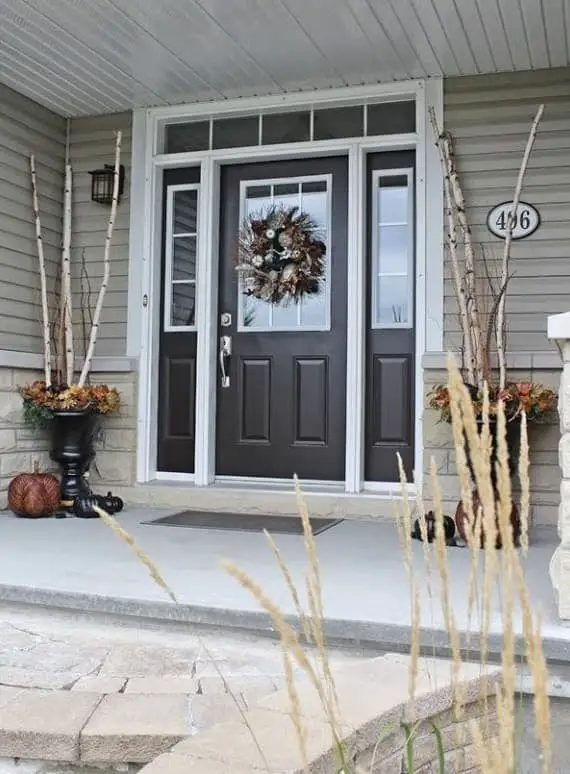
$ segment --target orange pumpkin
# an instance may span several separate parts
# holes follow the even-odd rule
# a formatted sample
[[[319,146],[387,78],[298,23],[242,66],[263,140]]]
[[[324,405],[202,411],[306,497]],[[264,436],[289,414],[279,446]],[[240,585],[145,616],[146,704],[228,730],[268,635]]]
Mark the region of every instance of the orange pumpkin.
[[[8,503],[10,508],[16,515],[24,517],[41,517],[50,515],[60,506],[60,484],[56,477],[51,474],[39,472],[39,467],[36,462],[33,473],[21,473],[11,481],[8,491]]]

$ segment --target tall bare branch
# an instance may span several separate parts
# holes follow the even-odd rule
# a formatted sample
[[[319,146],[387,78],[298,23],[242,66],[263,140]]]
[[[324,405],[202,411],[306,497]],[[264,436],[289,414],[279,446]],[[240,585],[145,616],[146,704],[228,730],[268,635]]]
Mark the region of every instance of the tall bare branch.
[[[68,120],[67,127],[65,177],[64,203],[62,264],[61,287],[63,319],[63,325],[65,333],[65,360],[66,382],[69,386],[73,382],[75,353],[74,354],[72,307],[71,276],[71,241],[72,219],[72,169],[70,161],[70,124]]]
[[[110,253],[111,243],[117,210],[119,194],[120,161],[122,137],[122,132],[118,131],[116,135],[113,192],[111,209],[105,241],[103,262],[104,266],[104,272],[93,317],[88,348],[78,384],[80,388],[84,386],[91,366],[104,300],[110,277]]]
[[[33,211],[39,264],[41,297],[43,342],[44,348],[44,376],[46,385],[51,386],[52,357],[48,299],[46,275],[46,269],[40,216],[35,155],[32,154],[30,158],[30,166],[32,185]]]
[[[445,210],[447,222],[448,242],[453,277],[460,315],[461,326],[464,340],[466,367],[468,383],[476,385],[477,366],[473,346],[473,339],[469,317],[464,279],[461,272],[460,263],[458,252],[456,209],[454,205],[452,187],[449,172],[449,164],[446,155],[447,150],[444,144],[445,138],[438,124],[434,109],[430,107],[429,116],[435,136],[443,174],[445,201]]]
[[[505,287],[509,277],[509,268],[514,222],[517,212],[523,185],[524,177],[527,169],[530,156],[536,137],[538,127],[544,112],[544,104],[541,104],[532,123],[519,171],[516,183],[512,206],[508,214],[502,262],[501,281],[500,287]],[[499,369],[499,383],[501,388],[505,388],[506,380],[506,358],[505,335],[506,331],[505,318],[505,305],[506,297],[503,292],[497,309],[496,340]]]
[[[482,348],[483,344],[482,330],[476,284],[475,261],[475,254],[471,230],[467,217],[465,200],[457,168],[453,139],[450,133],[444,133],[443,142],[444,153],[447,164],[447,171],[455,203],[455,210],[463,235],[464,257],[464,273],[467,309],[473,342],[473,354],[476,365],[477,384],[482,385],[484,368]]]

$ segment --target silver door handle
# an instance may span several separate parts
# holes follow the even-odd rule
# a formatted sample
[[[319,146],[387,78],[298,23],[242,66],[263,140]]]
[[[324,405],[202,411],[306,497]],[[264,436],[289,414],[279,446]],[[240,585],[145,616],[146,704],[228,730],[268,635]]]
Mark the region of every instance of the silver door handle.
[[[221,336],[220,340],[219,359],[221,375],[221,384],[222,388],[230,388],[230,377],[226,367],[227,361],[231,355],[232,345],[232,341],[230,336]]]

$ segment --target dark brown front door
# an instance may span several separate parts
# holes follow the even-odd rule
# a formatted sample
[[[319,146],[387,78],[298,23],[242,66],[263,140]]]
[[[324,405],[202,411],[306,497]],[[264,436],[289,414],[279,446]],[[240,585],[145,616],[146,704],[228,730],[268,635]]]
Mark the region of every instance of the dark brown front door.
[[[412,478],[414,457],[414,338],[415,315],[414,305],[415,249],[415,206],[414,183],[415,156],[413,151],[371,154],[368,159],[368,234],[367,353],[365,447],[365,480],[370,481],[393,482],[399,479],[397,453],[401,455],[408,478]]]
[[[221,226],[218,324],[218,346],[223,335],[231,338],[231,356],[226,359],[230,386],[222,387],[221,372],[218,368],[216,475],[279,478],[290,478],[295,474],[304,479],[339,481],[344,480],[345,460],[347,230],[347,157],[330,158],[237,165],[223,168],[221,179]],[[242,294],[236,263],[239,227],[244,216],[266,210],[272,203],[298,207],[312,214],[325,234],[327,245],[327,271],[322,290],[318,295],[306,297],[299,305],[271,304]]]

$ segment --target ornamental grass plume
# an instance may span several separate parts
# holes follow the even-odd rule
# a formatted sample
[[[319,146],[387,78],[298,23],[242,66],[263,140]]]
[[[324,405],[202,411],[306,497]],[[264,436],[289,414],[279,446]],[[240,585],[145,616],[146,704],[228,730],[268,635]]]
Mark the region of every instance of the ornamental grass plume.
[[[473,403],[454,361],[450,357],[448,378],[453,435],[462,492],[472,529],[468,531],[468,549],[462,555],[470,566],[468,586],[469,610],[468,625],[476,615],[475,631],[460,630],[451,592],[453,575],[448,559],[441,494],[434,461],[430,465],[429,485],[436,526],[435,544],[427,544],[426,507],[419,492],[415,504],[410,501],[404,470],[400,462],[402,496],[398,506],[398,523],[402,546],[402,559],[410,586],[410,663],[408,681],[409,704],[402,722],[402,755],[399,771],[414,774],[426,772],[424,764],[416,764],[416,746],[423,729],[413,722],[420,660],[422,669],[430,669],[430,647],[422,644],[422,621],[427,615],[421,608],[419,589],[427,586],[430,611],[440,606],[448,639],[455,740],[445,735],[435,720],[431,721],[434,755],[429,774],[469,772],[485,774],[519,774],[516,729],[518,671],[516,626],[520,615],[526,663],[533,679],[535,732],[541,751],[541,774],[553,774],[550,740],[550,711],[548,693],[548,671],[541,640],[540,619],[533,611],[519,551],[514,543],[510,519],[512,497],[505,432],[507,420],[502,403],[498,407],[498,449],[496,470],[492,472],[488,394],[483,395],[483,426],[479,428]],[[308,567],[303,594],[296,585],[293,575],[275,541],[266,533],[301,625],[297,631],[278,604],[268,596],[262,586],[232,562],[223,563],[225,568],[268,614],[281,642],[283,667],[291,717],[305,771],[311,771],[307,750],[308,734],[294,678],[294,666],[301,669],[314,687],[330,730],[331,748],[336,752],[337,765],[329,774],[363,774],[381,771],[376,753],[386,736],[383,732],[368,768],[363,770],[350,756],[343,743],[340,706],[329,661],[322,596],[322,584],[316,546],[305,501],[295,481]],[[460,681],[462,664],[477,658],[482,676],[488,675],[490,623],[494,600],[492,591],[499,591],[502,679],[491,699],[483,689],[477,718],[464,711],[468,698]],[[528,529],[529,488],[527,426],[523,417],[520,474],[522,492],[520,505],[523,530]],[[158,569],[115,520],[104,518],[120,538],[126,541],[149,570],[154,581],[175,599]],[[465,450],[466,437],[480,501],[476,511],[469,503],[470,487]],[[411,543],[411,526],[414,504],[424,542],[419,554]],[[424,573],[418,576],[418,562],[424,562]],[[501,538],[503,549],[495,548],[497,535]],[[244,713],[244,723],[257,741]],[[528,545],[528,535],[523,535],[522,546]],[[382,690],[381,686],[370,685],[370,690]],[[307,600],[307,610],[300,601],[304,596]],[[497,480],[498,497],[492,486]]]

